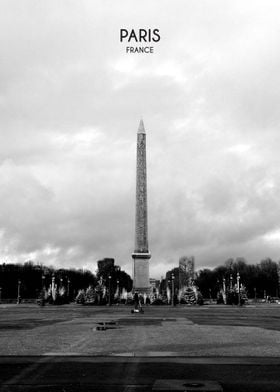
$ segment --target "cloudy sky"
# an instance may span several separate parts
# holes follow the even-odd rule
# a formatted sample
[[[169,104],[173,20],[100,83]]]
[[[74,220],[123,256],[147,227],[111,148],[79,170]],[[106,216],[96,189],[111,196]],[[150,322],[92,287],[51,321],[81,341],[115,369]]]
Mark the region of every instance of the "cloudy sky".
[[[130,274],[134,243],[136,136],[139,120],[143,117],[147,135],[149,242],[151,254],[151,275],[157,278],[176,265],[181,255],[195,255],[196,268],[217,266],[230,257],[245,257],[251,264],[269,256],[276,261],[280,258],[280,1],[172,0],[106,0],[73,1],[69,0],[0,0],[0,262],[23,262],[29,259],[58,267],[84,267],[95,271],[97,259],[113,256],[118,264]],[[118,42],[120,28],[159,28],[161,40],[154,45],[154,54],[125,54],[126,44]]]

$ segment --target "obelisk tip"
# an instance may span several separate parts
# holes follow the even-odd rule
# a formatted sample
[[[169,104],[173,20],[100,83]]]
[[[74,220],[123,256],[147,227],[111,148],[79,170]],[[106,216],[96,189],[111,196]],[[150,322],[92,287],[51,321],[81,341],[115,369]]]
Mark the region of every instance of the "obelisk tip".
[[[141,117],[140,123],[138,129],[138,133],[145,133],[145,129],[143,121],[143,120]]]

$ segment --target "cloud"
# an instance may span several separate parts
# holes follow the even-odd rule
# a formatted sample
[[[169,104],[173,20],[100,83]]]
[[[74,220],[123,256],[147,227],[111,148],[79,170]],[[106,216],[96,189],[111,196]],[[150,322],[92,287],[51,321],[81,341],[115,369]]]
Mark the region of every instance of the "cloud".
[[[151,273],[158,277],[177,264],[181,255],[195,255],[197,266],[214,266],[230,257],[244,256],[253,263],[266,256],[277,259],[279,255],[275,241],[270,240],[279,229],[279,109],[279,45],[278,2],[269,0],[269,7],[261,1],[231,3],[218,0],[208,3],[197,1],[156,2],[116,1],[47,2],[30,0],[25,2],[3,1],[0,7],[0,42],[3,61],[0,70],[0,186],[0,223],[2,258],[20,261],[31,258],[48,264],[96,268],[96,260],[105,257],[116,257],[116,262],[131,273],[131,254],[134,244],[136,134],[139,120],[143,116],[147,132],[149,239],[152,254]],[[160,28],[161,39],[152,55],[128,55],[119,41],[119,28]]]

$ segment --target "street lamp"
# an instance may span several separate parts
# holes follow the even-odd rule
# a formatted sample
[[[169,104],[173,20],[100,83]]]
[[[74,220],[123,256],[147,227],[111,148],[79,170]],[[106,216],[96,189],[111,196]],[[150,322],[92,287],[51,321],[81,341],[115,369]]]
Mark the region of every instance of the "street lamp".
[[[40,306],[44,306],[45,304],[45,290],[46,292],[45,283],[45,276],[43,272],[42,277],[42,285],[41,292],[38,299],[38,303]]]
[[[21,300],[20,295],[20,290],[21,282],[22,281],[18,280],[18,291],[17,300],[17,304],[20,304]]]
[[[51,293],[52,299],[54,302],[56,299],[56,295],[55,280],[55,276],[53,273],[52,278],[51,289]]]
[[[174,275],[172,272],[172,278],[171,276],[172,280],[172,305],[174,306],[175,305],[174,300]]]
[[[44,302],[45,298],[46,287],[45,286],[45,278],[46,278],[44,274],[42,276],[42,302]]]
[[[254,292],[255,302],[257,302],[257,289],[258,288],[254,287]]]
[[[109,282],[109,306],[111,306],[111,277],[112,279],[111,275],[108,276]]]
[[[2,291],[2,287],[0,287],[0,302],[1,304]]]
[[[45,291],[45,275],[42,275],[42,290]]]
[[[120,294],[119,291],[119,280],[117,280],[117,302],[119,299]]]
[[[238,299],[238,305],[240,305],[240,275],[238,271],[237,276],[237,285]]]
[[[169,305],[169,298],[168,298],[170,294],[170,279],[168,279],[167,282],[166,291],[168,302]]]
[[[70,280],[68,277],[67,284],[67,296],[69,299],[70,293]]]
[[[232,290],[233,286],[233,277],[231,273],[230,275],[230,290]]]

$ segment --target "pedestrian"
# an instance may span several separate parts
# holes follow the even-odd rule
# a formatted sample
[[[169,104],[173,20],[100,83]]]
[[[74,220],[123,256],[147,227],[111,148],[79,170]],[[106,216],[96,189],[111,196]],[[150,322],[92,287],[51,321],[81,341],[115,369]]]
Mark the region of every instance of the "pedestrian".
[[[139,297],[137,292],[135,292],[134,297],[134,310],[138,310],[139,306]]]
[[[178,297],[176,293],[174,295],[174,300],[173,298],[174,302],[174,306],[176,306],[178,302]]]

